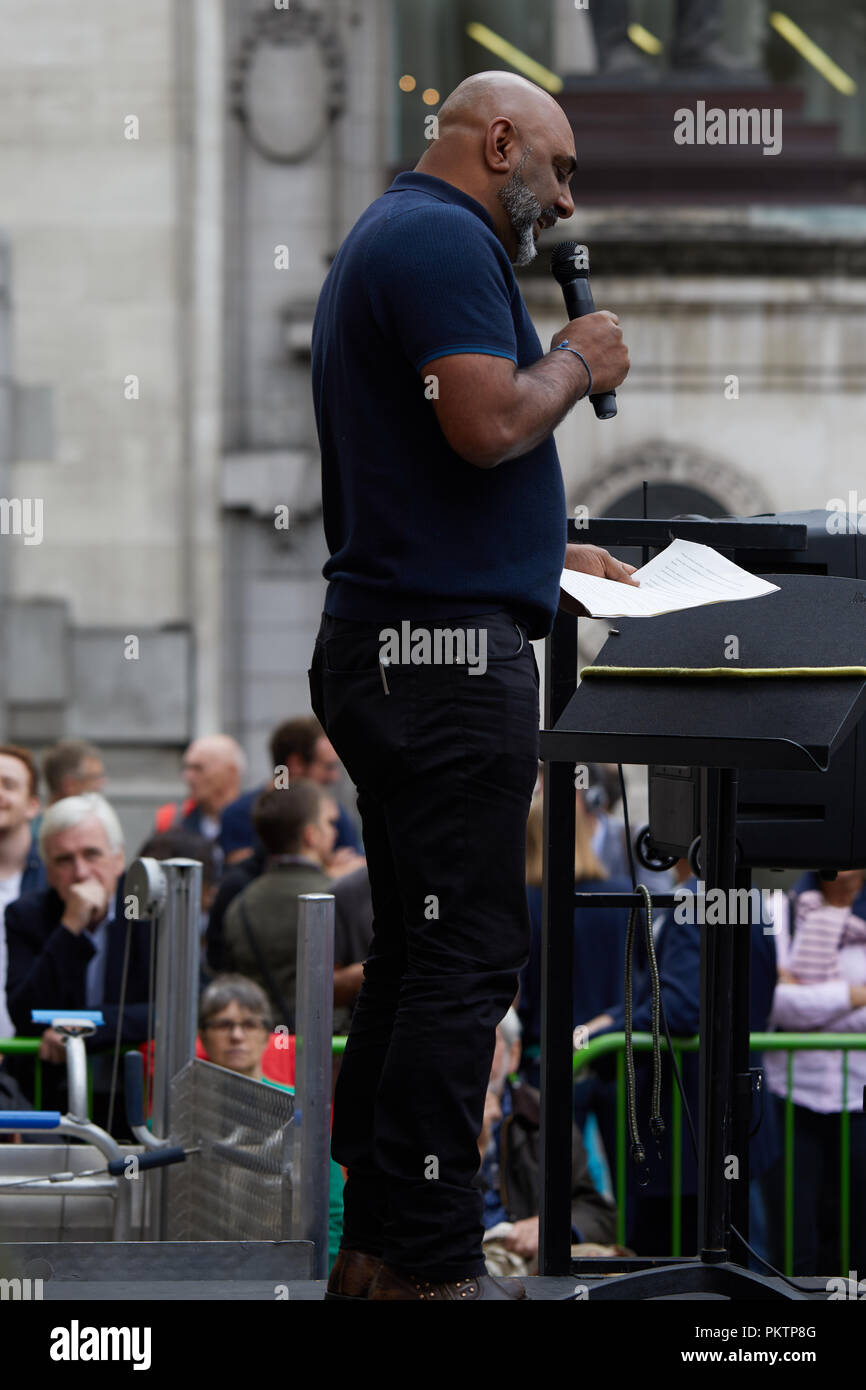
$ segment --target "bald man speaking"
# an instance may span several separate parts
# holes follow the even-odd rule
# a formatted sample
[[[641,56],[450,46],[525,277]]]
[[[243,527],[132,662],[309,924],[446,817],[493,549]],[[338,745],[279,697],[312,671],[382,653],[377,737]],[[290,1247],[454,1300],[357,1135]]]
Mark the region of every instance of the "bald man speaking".
[[[525,834],[539,751],[538,671],[530,642],[551,632],[563,565],[627,582],[632,569],[595,546],[567,546],[564,485],[552,430],[589,390],[610,391],[625,378],[630,363],[617,318],[605,310],[568,323],[544,355],[511,269],[531,262],[540,229],[574,213],[568,184],[577,164],[570,125],[557,102],[517,75],[490,71],[461,82],[438,111],[438,135],[412,172],[402,174],[362,215],[338,251],[320,294],[313,331],[313,393],[321,453],[328,589],[309,676],[312,705],[357,788],[374,910],[374,933],[335,1095],[332,1154],[347,1169],[342,1243],[326,1297],[443,1301],[525,1298],[521,1282],[485,1275],[477,1144],[498,1024],[514,998],[531,939],[524,878]]]

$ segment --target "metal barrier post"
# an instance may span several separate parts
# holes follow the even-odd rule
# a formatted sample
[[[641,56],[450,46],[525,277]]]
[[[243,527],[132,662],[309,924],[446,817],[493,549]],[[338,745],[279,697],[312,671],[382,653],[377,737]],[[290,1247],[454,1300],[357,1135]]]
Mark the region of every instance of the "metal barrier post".
[[[314,1241],[312,1278],[325,1279],[328,1273],[329,1168],[332,1057],[334,938],[335,900],[333,894],[305,894],[299,896],[296,995],[295,1112],[294,1124],[292,1238]]]
[[[88,1107],[88,1070],[84,1036],[70,1036],[65,1039],[68,1097],[67,1111],[68,1115],[82,1122],[87,1121],[91,1112]]]
[[[196,1044],[200,946],[202,865],[196,860],[179,858],[165,861],[137,859],[127,872],[126,892],[138,899],[139,917],[153,916],[157,930],[157,953],[154,1031],[153,1127],[156,1134],[167,1138],[171,1133],[170,1084],[176,1073],[194,1057]],[[151,1239],[165,1239],[167,1186],[164,1173],[157,1171],[149,1175],[151,1186]]]
[[[166,877],[166,901],[159,919],[155,1012],[153,1126],[156,1133],[165,1137],[171,1133],[170,1100],[170,1083],[175,1074],[195,1056],[201,920],[201,863],[186,859],[173,859],[160,863]]]

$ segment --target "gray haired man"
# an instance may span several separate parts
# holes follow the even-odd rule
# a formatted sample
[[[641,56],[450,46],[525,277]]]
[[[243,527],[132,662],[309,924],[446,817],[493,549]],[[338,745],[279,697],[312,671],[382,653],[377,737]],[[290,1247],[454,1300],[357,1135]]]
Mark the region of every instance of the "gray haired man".
[[[61,799],[46,811],[40,828],[39,845],[50,887],[21,897],[6,910],[8,953],[7,1002],[17,1033],[31,1036],[36,1030],[31,1022],[31,1009],[101,1009],[105,1022],[87,1043],[92,1050],[104,1048],[115,1041],[119,1022],[121,1042],[136,1043],[147,1038],[150,923],[126,918],[122,878],[125,862],[122,830],[112,807],[98,792]],[[40,1056],[48,1062],[62,1062],[65,1053],[59,1036],[50,1027],[43,1034]],[[128,969],[122,1020],[119,1007],[127,933],[129,937]],[[106,1091],[97,1072],[94,1079],[94,1117],[100,1116],[99,1091]]]

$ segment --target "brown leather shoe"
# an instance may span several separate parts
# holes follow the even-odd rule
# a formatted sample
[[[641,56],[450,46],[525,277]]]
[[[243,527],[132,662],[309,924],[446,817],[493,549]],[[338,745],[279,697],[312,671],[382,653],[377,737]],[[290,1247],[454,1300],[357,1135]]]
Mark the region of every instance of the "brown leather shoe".
[[[324,1300],[366,1299],[375,1276],[382,1264],[378,1257],[359,1251],[340,1249],[329,1276]]]
[[[465,1277],[455,1281],[437,1283],[425,1280],[418,1274],[398,1270],[381,1262],[368,1295],[368,1300],[415,1300],[438,1301],[526,1299],[526,1293],[520,1279],[487,1275]]]

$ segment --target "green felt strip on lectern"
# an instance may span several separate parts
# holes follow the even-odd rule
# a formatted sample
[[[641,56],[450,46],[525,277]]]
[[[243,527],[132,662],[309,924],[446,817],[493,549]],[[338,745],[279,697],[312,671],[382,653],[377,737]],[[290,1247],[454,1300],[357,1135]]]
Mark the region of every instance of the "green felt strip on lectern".
[[[581,679],[593,676],[632,678],[636,677],[671,678],[722,677],[757,678],[804,677],[814,678],[839,677],[866,677],[866,666],[859,665],[843,666],[749,668],[732,665],[721,667],[657,667],[596,665],[586,666],[581,672]]]

